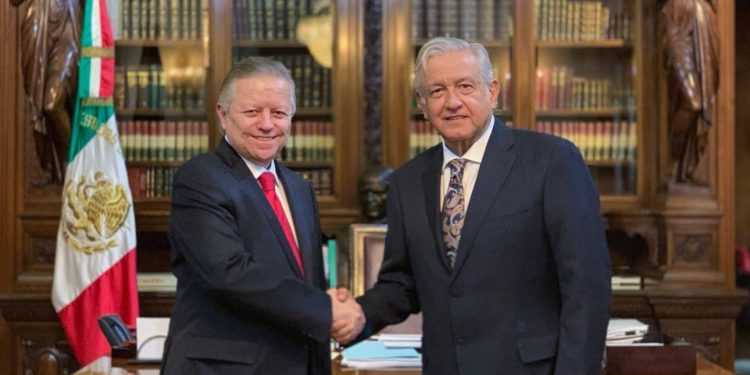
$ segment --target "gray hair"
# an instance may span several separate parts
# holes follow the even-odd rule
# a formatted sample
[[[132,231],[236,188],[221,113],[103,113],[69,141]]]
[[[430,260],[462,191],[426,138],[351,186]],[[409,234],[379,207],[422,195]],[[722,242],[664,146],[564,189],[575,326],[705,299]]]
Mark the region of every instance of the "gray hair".
[[[296,112],[295,83],[290,74],[289,70],[281,63],[272,59],[264,57],[253,56],[247,57],[234,64],[223,80],[219,94],[218,103],[222,110],[226,111],[229,107],[233,98],[233,86],[234,82],[240,79],[261,75],[272,75],[283,79],[288,82],[290,89],[290,99],[292,115]]]
[[[470,50],[479,61],[480,74],[486,85],[494,80],[492,67],[487,50],[484,46],[478,43],[470,43],[462,39],[447,37],[438,37],[430,40],[422,46],[418,54],[415,66],[415,70],[414,85],[415,91],[425,97],[425,82],[423,81],[426,68],[427,61],[434,56],[450,52],[454,52]]]

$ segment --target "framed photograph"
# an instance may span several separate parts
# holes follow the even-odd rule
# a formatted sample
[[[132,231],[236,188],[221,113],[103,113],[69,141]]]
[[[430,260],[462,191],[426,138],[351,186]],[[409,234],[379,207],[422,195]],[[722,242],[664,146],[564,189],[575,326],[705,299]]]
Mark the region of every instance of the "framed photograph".
[[[376,283],[384,255],[387,224],[350,224],[350,247],[351,281],[350,285],[352,293],[356,296],[362,295]],[[412,315],[402,323],[384,328],[380,333],[405,334],[422,334],[422,318],[421,313]]]
[[[387,224],[351,224],[350,229],[350,254],[349,258],[351,263],[351,289],[354,296],[362,295],[365,291],[373,286],[377,280],[378,273],[382,263],[385,246],[385,239],[387,231]]]

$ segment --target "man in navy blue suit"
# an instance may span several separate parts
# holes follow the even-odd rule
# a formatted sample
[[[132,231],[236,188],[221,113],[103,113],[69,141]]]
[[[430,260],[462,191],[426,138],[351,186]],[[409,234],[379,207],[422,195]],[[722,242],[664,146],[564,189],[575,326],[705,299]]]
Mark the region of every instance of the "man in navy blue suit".
[[[388,200],[388,229],[384,259],[376,286],[357,299],[365,313],[367,324],[361,338],[421,310],[423,314],[423,368],[425,374],[545,374],[600,375],[611,298],[609,261],[596,188],[578,149],[572,143],[557,137],[508,127],[493,113],[499,90],[485,47],[453,38],[436,38],[423,45],[416,62],[415,89],[420,108],[444,141],[412,159],[392,174]],[[345,343],[355,336],[351,331],[334,329],[334,336]]]
[[[330,336],[334,319],[341,330],[360,330],[364,320],[361,309],[353,300],[341,302],[326,293],[320,241],[321,235],[315,195],[310,184],[274,160],[290,134],[292,116],[295,112],[294,83],[286,68],[278,62],[264,58],[249,58],[234,65],[223,82],[216,110],[225,136],[213,152],[196,157],[180,168],[174,180],[169,235],[172,252],[172,271],[179,280],[161,372],[168,374],[273,374],[330,375]]]

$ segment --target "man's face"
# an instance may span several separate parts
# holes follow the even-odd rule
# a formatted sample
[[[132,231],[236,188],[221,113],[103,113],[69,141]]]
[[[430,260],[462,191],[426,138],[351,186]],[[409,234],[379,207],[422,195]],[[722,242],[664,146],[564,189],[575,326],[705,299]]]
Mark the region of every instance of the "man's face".
[[[494,80],[488,84],[481,79],[479,61],[470,50],[465,50],[435,55],[427,60],[424,74],[425,92],[418,93],[420,106],[425,116],[444,139],[448,147],[454,152],[461,155],[480,137],[493,113],[498,93],[499,84]]]
[[[217,111],[221,124],[232,146],[244,157],[254,163],[267,167],[284,145],[290,133],[292,116],[291,93],[289,85],[285,79],[272,75],[258,75],[234,81],[232,89],[232,99],[228,109],[217,105]]]

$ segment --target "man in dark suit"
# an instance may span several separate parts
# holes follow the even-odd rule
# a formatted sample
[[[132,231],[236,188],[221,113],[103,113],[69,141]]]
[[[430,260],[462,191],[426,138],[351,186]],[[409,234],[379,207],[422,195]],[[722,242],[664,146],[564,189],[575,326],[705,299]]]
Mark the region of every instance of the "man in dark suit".
[[[454,38],[436,38],[423,45],[416,63],[415,89],[421,110],[444,140],[395,171],[390,183],[385,257],[376,285],[359,299],[368,323],[361,338],[420,310],[424,314],[422,350],[425,374],[549,374],[600,375],[611,295],[609,258],[599,208],[598,194],[580,153],[571,142],[552,136],[508,127],[492,114],[499,90],[485,47]],[[334,336],[345,342],[353,336],[334,331]]]
[[[290,134],[291,120],[295,110],[294,83],[285,67],[279,63],[265,58],[249,58],[235,65],[223,82],[216,110],[225,135],[214,152],[196,157],[181,167],[174,180],[169,235],[172,252],[172,269],[179,281],[161,372],[168,374],[330,374],[329,344],[333,318],[346,329],[359,329],[364,322],[361,310],[353,301],[340,302],[326,293],[320,242],[321,234],[314,192],[310,184],[273,160]]]

